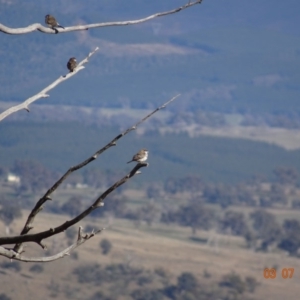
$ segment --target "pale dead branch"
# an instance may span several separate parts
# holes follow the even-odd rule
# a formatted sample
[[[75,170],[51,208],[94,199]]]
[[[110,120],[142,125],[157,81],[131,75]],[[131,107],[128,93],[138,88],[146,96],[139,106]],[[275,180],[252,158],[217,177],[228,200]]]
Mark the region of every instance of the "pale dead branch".
[[[91,24],[81,25],[66,27],[63,29],[60,28],[56,30],[46,27],[39,23],[36,23],[23,28],[10,28],[0,23],[0,31],[4,33],[13,35],[24,34],[36,31],[36,30],[41,32],[50,34],[71,32],[72,31],[87,30],[93,28],[113,26],[121,26],[132,25],[148,21],[158,17],[164,16],[176,13],[193,6],[197,4],[201,4],[203,0],[197,0],[192,2],[190,1],[186,4],[182,6],[169,11],[157,13],[141,19],[135,20],[124,21],[116,22],[111,22]]]
[[[41,91],[35,95],[29,98],[20,104],[12,107],[8,109],[0,114],[0,121],[1,121],[8,116],[20,110],[24,109],[28,111],[29,111],[29,105],[34,102],[41,98],[50,97],[47,93],[61,83],[75,75],[81,70],[85,68],[84,64],[88,63],[89,59],[99,48],[97,46],[94,51],[90,52],[88,56],[79,63],[77,67],[74,71],[69,73],[64,76],[61,76],[51,84]]]
[[[88,234],[83,235],[82,228],[80,225],[78,232],[78,236],[77,241],[67,248],[56,254],[52,256],[42,257],[27,257],[11,249],[0,247],[0,255],[8,258],[25,262],[51,262],[64,257],[69,256],[71,251],[78,247],[90,239],[104,230],[104,228],[101,229],[94,232],[94,231]]]

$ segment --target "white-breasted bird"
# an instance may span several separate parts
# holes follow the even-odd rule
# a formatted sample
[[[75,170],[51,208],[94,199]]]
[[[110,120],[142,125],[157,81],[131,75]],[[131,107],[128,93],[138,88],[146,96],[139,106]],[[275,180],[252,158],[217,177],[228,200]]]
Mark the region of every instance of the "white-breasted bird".
[[[134,155],[131,161],[130,161],[126,163],[135,162],[139,162],[137,163],[145,162],[147,160],[148,156],[148,150],[144,148],[142,149],[138,152],[138,153]]]

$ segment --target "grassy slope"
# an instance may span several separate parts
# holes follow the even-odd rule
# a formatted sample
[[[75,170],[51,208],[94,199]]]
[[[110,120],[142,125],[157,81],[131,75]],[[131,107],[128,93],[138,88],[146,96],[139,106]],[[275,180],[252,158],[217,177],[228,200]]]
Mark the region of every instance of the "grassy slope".
[[[137,228],[127,221],[113,220],[111,226],[98,237],[94,238],[76,250],[80,259],[76,261],[68,257],[53,263],[43,265],[45,271],[40,274],[35,274],[29,271],[32,263],[22,263],[21,273],[6,269],[1,275],[0,291],[15,299],[22,297],[26,299],[34,293],[38,299],[49,298],[50,291],[46,288],[53,282],[57,287],[57,293],[60,300],[69,299],[64,292],[69,290],[74,292],[73,299],[86,299],[100,289],[94,286],[78,284],[75,278],[71,274],[72,270],[79,265],[91,263],[93,264],[126,263],[128,258],[133,259],[131,263],[133,266],[153,269],[158,266],[163,267],[170,271],[172,275],[176,276],[184,271],[194,272],[202,280],[208,280],[203,278],[204,269],[213,275],[211,281],[217,281],[223,275],[230,272],[235,272],[243,276],[254,276],[260,285],[252,298],[257,299],[263,299],[270,296],[273,300],[290,299],[295,299],[298,288],[300,263],[299,259],[291,258],[275,253],[271,254],[255,253],[244,248],[244,242],[241,238],[215,235],[214,238],[218,240],[218,248],[190,240],[190,229],[173,226],[155,225],[151,228],[143,226]],[[267,280],[263,278],[263,268],[278,265],[279,273],[282,268],[289,267],[295,267],[294,278],[283,280],[280,275],[274,280]],[[40,214],[36,221],[37,228],[44,229],[64,221],[67,217],[47,214]],[[108,257],[101,256],[99,249],[99,242],[100,238],[108,238],[113,244],[113,250]],[[65,246],[64,237],[60,236],[47,243],[51,251],[57,252]],[[43,255],[43,251],[34,245],[29,245],[26,250],[26,254],[32,253],[36,255]],[[89,219],[88,222],[97,228],[108,225],[106,220],[93,220]],[[12,227],[16,233],[25,219],[15,221]],[[209,236],[207,232],[199,232],[197,238],[205,241]],[[0,223],[0,233],[4,233],[4,227]],[[0,258],[1,263],[5,258]]]

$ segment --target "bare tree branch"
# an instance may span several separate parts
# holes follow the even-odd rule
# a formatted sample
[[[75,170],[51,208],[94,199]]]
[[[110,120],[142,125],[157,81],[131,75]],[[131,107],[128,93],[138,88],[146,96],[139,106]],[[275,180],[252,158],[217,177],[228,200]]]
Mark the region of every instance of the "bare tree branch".
[[[37,94],[29,98],[22,103],[18,105],[12,107],[8,109],[0,114],[0,121],[1,121],[8,116],[20,110],[24,109],[28,111],[29,111],[29,105],[34,102],[41,98],[49,97],[50,96],[46,93],[48,92],[61,83],[66,80],[77,74],[79,71],[85,68],[86,67],[82,66],[88,62],[90,57],[100,48],[96,47],[94,51],[90,52],[88,56],[83,60],[81,61],[73,72],[71,72],[64,76],[61,76],[55,81]]]
[[[111,147],[116,145],[116,142],[121,138],[130,132],[134,130],[142,123],[149,118],[158,111],[164,108],[178,97],[181,95],[177,95],[172,98],[161,106],[157,108],[149,114],[135,124],[131,127],[127,129],[116,137],[110,142],[105,146],[99,150],[93,155],[84,161],[75,166],[70,168],[55,184],[51,187],[37,203],[29,215],[24,227],[21,232],[21,235],[27,234],[33,227],[32,225],[34,220],[36,216],[42,209],[43,204],[48,200],[51,200],[50,196],[62,183],[70,174],[82,168],[97,158],[98,156]],[[21,244],[17,244],[14,249],[15,252],[20,252]],[[0,240],[1,242],[1,237]]]
[[[78,236],[77,241],[67,248],[60,252],[52,256],[44,257],[28,257],[24,256],[19,253],[14,251],[13,249],[9,249],[2,247],[0,247],[0,255],[8,258],[25,262],[51,262],[55,260],[57,260],[66,256],[70,255],[70,252],[84,243],[91,238],[98,234],[104,230],[104,228],[100,229],[95,232],[93,231],[89,234],[83,235],[82,228],[80,225],[78,232]]]
[[[4,33],[13,35],[24,34],[32,32],[37,30],[43,33],[54,34],[58,32],[60,33],[64,33],[73,31],[86,30],[93,28],[112,26],[121,26],[137,24],[151,20],[155,18],[172,14],[179,12],[194,5],[202,3],[202,0],[197,0],[193,2],[190,1],[186,4],[178,8],[169,11],[157,13],[141,19],[135,20],[124,21],[116,22],[111,22],[91,24],[73,26],[69,27],[65,27],[65,29],[60,29],[54,30],[50,28],[46,27],[39,23],[36,23],[23,28],[10,28],[0,23],[0,31]]]
[[[131,178],[136,175],[140,173],[139,169],[143,167],[147,167],[149,163],[138,163],[128,174],[114,184],[98,197],[93,204],[84,211],[77,216],[70,220],[54,228],[50,228],[49,230],[29,235],[23,235],[7,237],[0,237],[0,245],[13,244],[18,244],[14,248],[14,252],[20,253],[21,243],[28,242],[34,242],[38,244],[43,248],[46,246],[41,242],[45,239],[62,232],[74,225],[83,219],[93,211],[100,207],[104,205],[104,199],[113,191],[126,182]]]

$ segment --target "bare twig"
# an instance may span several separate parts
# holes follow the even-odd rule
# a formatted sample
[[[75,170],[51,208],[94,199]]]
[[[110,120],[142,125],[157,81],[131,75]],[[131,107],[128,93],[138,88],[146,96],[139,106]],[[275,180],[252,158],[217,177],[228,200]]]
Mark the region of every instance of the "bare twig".
[[[116,145],[116,142],[121,138],[130,132],[134,130],[143,122],[149,118],[158,111],[164,108],[169,104],[175,100],[180,95],[177,95],[165,103],[161,106],[157,108],[149,114],[135,124],[131,127],[127,129],[116,137],[110,142],[105,146],[99,150],[93,155],[84,161],[77,165],[71,168],[54,184],[44,195],[37,203],[29,215],[24,227],[21,232],[21,235],[27,234],[33,227],[32,226],[34,220],[36,215],[42,210],[42,206],[46,201],[51,199],[50,197],[52,193],[56,190],[69,175],[79,169],[82,168],[97,158],[98,156],[111,147]],[[21,246],[20,244],[17,244],[14,249],[16,252],[20,252]]]
[[[84,211],[72,219],[54,228],[50,228],[49,230],[29,235],[23,235],[7,237],[0,237],[0,245],[13,244],[17,243],[13,250],[14,252],[21,253],[20,249],[23,247],[21,243],[28,242],[34,242],[38,244],[43,248],[46,246],[42,243],[43,240],[52,236],[60,233],[66,230],[70,227],[74,225],[83,219],[93,211],[102,206],[103,206],[103,202],[106,197],[113,191],[126,182],[131,178],[136,175],[140,173],[139,169],[143,167],[147,167],[149,163],[138,163],[128,174],[114,184],[98,197],[93,204]]]
[[[70,252],[104,230],[104,228],[101,229],[94,232],[93,230],[90,234],[83,235],[82,231],[82,227],[80,225],[78,232],[78,237],[77,241],[67,248],[60,252],[52,256],[44,257],[26,257],[19,253],[14,251],[13,249],[9,249],[2,247],[0,247],[0,255],[8,258],[25,262],[51,262],[55,260],[57,260],[66,256],[70,255]]]
[[[29,105],[34,102],[41,98],[45,98],[50,96],[47,93],[59,84],[75,75],[81,70],[85,68],[86,67],[82,66],[88,62],[90,57],[100,48],[96,47],[95,50],[90,53],[89,54],[85,59],[81,61],[73,72],[71,72],[64,76],[61,76],[55,81],[37,94],[29,98],[22,103],[18,105],[12,107],[8,109],[0,114],[0,121],[1,121],[5,118],[11,114],[23,109],[29,111]]]
[[[60,33],[64,33],[73,31],[86,30],[93,28],[112,26],[121,26],[137,24],[151,20],[155,18],[172,14],[179,12],[194,5],[202,3],[202,0],[197,0],[193,2],[190,1],[186,4],[178,8],[169,11],[157,13],[141,19],[135,20],[124,21],[116,22],[98,23],[94,24],[78,25],[77,26],[65,27],[65,29],[54,30],[50,28],[46,27],[39,23],[36,23],[24,28],[10,28],[0,23],[0,31],[4,33],[13,35],[24,34],[32,32],[37,30],[43,33],[54,34],[58,32]]]

